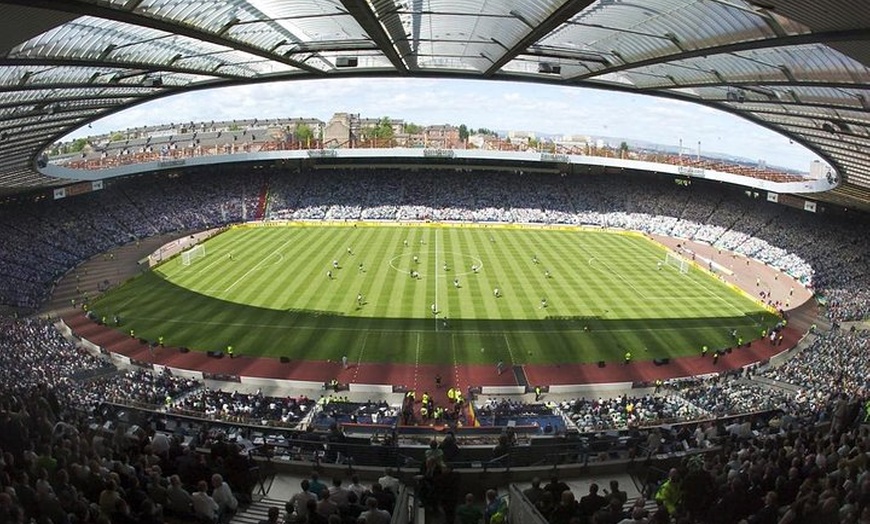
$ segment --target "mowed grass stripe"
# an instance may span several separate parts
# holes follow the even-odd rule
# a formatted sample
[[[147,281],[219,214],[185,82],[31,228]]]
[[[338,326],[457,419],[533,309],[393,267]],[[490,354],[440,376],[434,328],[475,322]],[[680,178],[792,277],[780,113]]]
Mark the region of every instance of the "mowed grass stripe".
[[[267,231],[253,235],[240,235],[235,231],[229,231],[220,236],[228,235],[226,240],[233,244],[213,255],[219,257],[219,262],[210,268],[208,272],[204,274],[194,272],[190,287],[222,295],[231,292],[235,295],[244,292],[244,286],[256,279],[258,270],[273,271],[273,268],[263,267],[267,264],[275,263],[272,254],[276,247],[275,242],[290,242],[293,235],[282,237],[275,231]],[[196,262],[184,269],[195,269]],[[208,258],[197,262],[211,262]],[[228,259],[231,251],[234,259]],[[238,302],[247,303],[243,299]],[[237,256],[236,250],[241,251]],[[207,253],[211,250],[206,247]]]
[[[508,244],[508,252],[515,256],[502,256],[499,261],[502,273],[506,275],[509,283],[508,293],[511,299],[499,301],[503,307],[507,306],[510,310],[510,317],[515,319],[528,318],[544,318],[544,311],[537,311],[542,295],[542,290],[535,288],[528,279],[531,263],[530,254],[524,249],[521,239],[522,232],[520,234],[506,236],[501,242]]]
[[[756,305],[696,269],[684,276],[675,267],[655,268],[665,249],[643,238],[612,233],[437,227],[369,227],[312,226],[230,230],[207,243],[206,257],[185,268],[176,259],[126,286],[110,292],[94,306],[98,313],[120,311],[140,337],[166,336],[168,343],[203,349],[221,348],[230,343],[246,353],[320,359],[361,351],[363,360],[381,362],[414,362],[418,337],[421,348],[420,362],[449,362],[455,341],[458,355],[470,362],[509,361],[508,344],[515,363],[619,360],[622,346],[650,353],[639,358],[695,353],[704,339],[712,347],[729,344],[730,329],[737,329],[747,340],[761,331],[754,324],[762,314]],[[411,253],[418,253],[423,278],[418,282],[388,266],[391,259],[400,254],[409,266]],[[449,333],[438,333],[429,306],[434,299],[437,280],[439,303],[451,319]],[[478,256],[483,264],[481,274],[460,275],[462,289],[453,289],[453,276],[470,270],[471,257]],[[344,265],[330,288],[325,273],[335,257]],[[369,304],[357,311],[356,294],[362,290]],[[242,280],[224,297],[215,290],[226,288],[242,276]],[[491,288],[500,286],[505,296],[495,300]],[[358,273],[357,260],[365,260],[366,274]],[[197,278],[191,278],[205,263],[212,265]],[[545,311],[538,306],[545,295],[550,305]],[[543,278],[544,269],[551,269],[553,279]],[[608,310],[599,320],[585,318]],[[441,266],[446,260],[452,269],[445,274]],[[346,256],[347,246],[354,246],[354,256]],[[537,254],[541,264],[535,265],[530,259]],[[232,249],[236,261],[225,256]],[[707,318],[698,322],[698,311]]]

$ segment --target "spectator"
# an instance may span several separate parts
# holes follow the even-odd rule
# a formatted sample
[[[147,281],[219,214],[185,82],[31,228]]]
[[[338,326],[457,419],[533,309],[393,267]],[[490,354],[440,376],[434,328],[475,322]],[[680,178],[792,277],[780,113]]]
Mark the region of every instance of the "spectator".
[[[222,519],[227,518],[235,513],[238,507],[238,501],[227,483],[223,481],[222,475],[216,473],[211,476],[211,483],[213,490],[212,497],[218,506],[218,512]]]
[[[193,511],[193,497],[182,486],[180,477],[176,474],[171,476],[169,480],[170,484],[167,490],[167,510],[172,514],[181,517],[185,517],[191,515]]]
[[[523,491],[523,495],[528,499],[531,504],[537,506],[538,502],[541,498],[544,492],[540,485],[541,481],[539,477],[534,477],[531,483],[530,487]]]
[[[339,508],[348,505],[348,496],[350,492],[348,489],[342,486],[342,482],[340,478],[335,477],[332,481],[332,486],[328,489],[329,496],[329,500]]]
[[[483,511],[479,508],[472,493],[465,494],[464,503],[457,508],[456,513],[460,524],[481,524],[484,517]]]
[[[279,508],[273,506],[268,509],[267,518],[259,520],[259,524],[279,524],[280,512]]]
[[[195,516],[203,521],[213,523],[218,521],[219,513],[220,508],[213,498],[208,494],[208,485],[206,481],[199,481],[197,485],[197,490],[192,495],[192,505]]]
[[[399,487],[400,484],[399,479],[393,476],[393,470],[390,468],[386,468],[383,476],[378,479],[378,483],[387,491],[391,492],[395,495],[398,495]]]
[[[389,524],[391,520],[391,514],[387,511],[378,507],[378,502],[375,498],[371,497],[366,500],[366,510],[362,512],[358,518],[357,522],[361,524]]]
[[[307,479],[303,479],[300,484],[302,490],[292,495],[285,507],[288,514],[294,513],[301,519],[307,519],[308,515],[308,501],[310,500],[315,501],[316,506],[317,497],[310,491],[310,481]]]
[[[594,514],[600,509],[607,505],[607,499],[598,494],[599,487],[596,483],[592,483],[589,487],[589,493],[581,498],[579,504],[581,513],[587,516],[590,516]]]

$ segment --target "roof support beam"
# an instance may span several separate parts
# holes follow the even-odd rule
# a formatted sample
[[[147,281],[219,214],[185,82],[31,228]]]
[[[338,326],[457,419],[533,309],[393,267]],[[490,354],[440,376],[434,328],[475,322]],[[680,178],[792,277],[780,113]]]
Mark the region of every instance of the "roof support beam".
[[[153,94],[153,88],[148,88],[144,87],[140,84],[113,84],[108,82],[96,83],[59,83],[30,84],[18,85],[0,85],[0,93],[51,90],[58,90],[95,89],[110,88],[116,90],[124,89],[139,90],[149,90],[148,95]],[[168,86],[164,85],[160,93],[180,90],[180,87]]]
[[[95,91],[92,96],[60,96],[56,97],[48,96],[40,101],[40,103],[56,103],[73,102],[102,99],[115,99],[124,100],[138,98],[136,95],[126,94],[109,94],[101,95]],[[0,110],[4,109],[17,107],[35,102],[20,100],[14,102],[0,103]]]
[[[493,62],[491,66],[484,72],[484,77],[491,77],[519,54],[548,34],[593,3],[595,0],[569,0],[557,9],[546,19],[532,28],[525,36]],[[517,17],[522,21],[528,25],[524,18]]]
[[[21,5],[96,17],[154,29],[206,42],[247,53],[290,66],[320,76],[326,75],[324,71],[299,61],[282,56],[237,40],[227,39],[220,35],[205,31],[183,23],[164,20],[142,15],[129,11],[118,9],[81,0],[67,0],[60,2],[49,0],[2,0],[2,3]]]
[[[357,0],[341,0],[342,4],[372,39],[401,75],[408,74],[408,69],[391,41],[387,33],[383,28],[378,16],[370,8],[368,3]],[[393,16],[397,17],[394,12],[386,16]],[[404,33],[400,37],[405,38]],[[394,34],[394,40],[398,42]]]
[[[589,79],[604,74],[633,69],[694,58],[707,57],[716,55],[771,48],[843,41],[861,41],[870,39],[870,29],[863,28],[846,30],[803,34],[732,43],[716,46],[694,49],[643,60],[631,61],[605,68],[591,73],[585,73],[572,77],[567,81],[577,81]]]
[[[797,87],[817,87],[832,88],[855,89],[868,89],[867,85],[862,83],[854,82],[831,81],[827,82],[818,80],[783,80],[767,79],[763,80],[759,79],[753,80],[729,80],[726,78],[724,83],[701,82],[689,83],[680,83],[678,88],[715,88],[742,87],[760,89],[767,87],[792,86]],[[668,83],[654,86],[636,88],[640,91],[646,91],[664,89],[672,89],[676,87]]]
[[[98,69],[112,68],[141,70],[142,74],[151,73],[174,73],[211,76],[232,79],[243,79],[248,77],[213,71],[209,72],[167,64],[138,62],[120,62],[109,60],[49,57],[45,58],[16,58],[0,58],[0,66],[16,66],[20,67],[33,66],[80,67]]]
[[[706,101],[720,103],[726,103],[735,110],[753,112],[768,112],[764,108],[755,110],[754,105],[762,105],[774,107],[783,106],[787,107],[794,106],[799,107],[854,111],[862,111],[861,107],[853,105],[836,104],[834,101],[828,102],[811,102],[803,101],[797,102],[791,99],[785,99],[773,101],[759,100],[753,100],[742,103],[735,103],[725,98],[719,99],[705,99]],[[747,109],[741,105],[748,107],[753,106],[753,109]]]
[[[859,127],[864,128],[870,127],[870,120],[860,120],[855,118],[845,117],[835,114],[830,115],[790,112],[774,111],[769,108],[755,108],[749,111],[755,114],[778,116],[782,117],[809,120],[817,120],[829,122],[835,125],[840,122]]]

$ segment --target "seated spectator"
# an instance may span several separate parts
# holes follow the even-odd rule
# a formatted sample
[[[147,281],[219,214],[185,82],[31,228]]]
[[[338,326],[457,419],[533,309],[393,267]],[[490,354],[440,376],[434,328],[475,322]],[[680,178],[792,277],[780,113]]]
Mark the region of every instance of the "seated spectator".
[[[534,477],[531,483],[531,487],[523,491],[523,495],[528,499],[531,504],[536,506],[538,502],[541,498],[544,492],[540,485],[541,481],[539,477]]]
[[[285,508],[288,515],[292,514],[296,516],[303,522],[308,516],[308,501],[310,500],[315,501],[315,508],[317,499],[315,495],[310,490],[310,481],[307,479],[303,479],[300,484],[302,490],[291,496],[290,500],[286,503]]]
[[[266,519],[261,519],[258,524],[279,524],[280,520],[279,521],[280,515],[280,511],[278,507],[270,507],[268,511]]]
[[[471,493],[465,494],[464,503],[457,507],[456,514],[460,524],[480,524],[484,517],[483,511],[480,508],[475,502],[474,495]]]
[[[573,493],[569,490],[564,490],[561,495],[559,504],[555,506],[548,516],[548,520],[550,524],[570,524],[576,519],[584,520],[591,515],[583,512],[582,508],[577,502]]]
[[[378,502],[375,498],[371,497],[366,500],[366,510],[360,514],[357,520],[358,524],[389,524],[391,521],[391,514],[387,511],[378,507]]]
[[[211,481],[213,490],[212,497],[215,502],[218,506],[218,512],[222,520],[224,519],[228,520],[230,516],[234,514],[238,507],[238,502],[229,485],[225,482],[220,474],[212,474]]]
[[[589,493],[581,498],[579,503],[581,511],[584,515],[590,516],[596,513],[600,509],[607,505],[607,499],[604,497],[598,494],[599,487],[596,483],[592,483],[589,487]]]
[[[350,492],[348,489],[342,486],[342,479],[335,477],[328,491],[330,501],[340,508],[348,504],[348,496]]]
[[[619,489],[619,482],[616,480],[611,480],[609,484],[610,486],[609,494],[607,496],[608,498],[617,500],[621,506],[625,505],[628,499],[627,492],[623,491]],[[608,490],[604,489],[605,493],[608,493]]]
[[[207,523],[214,523],[218,521],[220,507],[208,493],[208,483],[205,481],[199,481],[197,485],[197,490],[192,495],[192,506],[195,517]]]
[[[399,479],[393,476],[393,471],[390,467],[384,470],[384,475],[378,479],[378,483],[387,491],[391,492],[395,495],[398,495],[400,483]]]
[[[331,500],[330,490],[322,490],[317,505],[317,512],[328,519],[331,515],[339,514],[339,508],[337,504]]]
[[[170,476],[170,484],[167,490],[167,510],[171,513],[178,516],[185,516],[190,515],[193,511],[193,497],[182,487],[181,478],[177,475]]]

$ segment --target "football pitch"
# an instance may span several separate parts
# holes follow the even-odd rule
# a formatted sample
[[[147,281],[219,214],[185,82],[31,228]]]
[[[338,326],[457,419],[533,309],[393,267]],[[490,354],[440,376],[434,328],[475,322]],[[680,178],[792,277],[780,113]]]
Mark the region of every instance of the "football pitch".
[[[286,357],[296,360],[322,360],[414,364],[504,363],[514,365],[622,360],[626,350],[637,360],[696,355],[705,344],[712,350],[735,345],[732,330],[745,340],[756,338],[777,319],[752,299],[730,288],[693,265],[684,274],[677,265],[665,264],[666,248],[638,234],[569,228],[525,228],[508,226],[364,224],[350,225],[294,224],[269,227],[234,227],[204,243],[205,255],[185,264],[178,256],[106,294],[91,306],[99,316],[121,316],[124,330],[134,329],[137,336],[195,350],[221,350],[232,344],[236,355]]]

